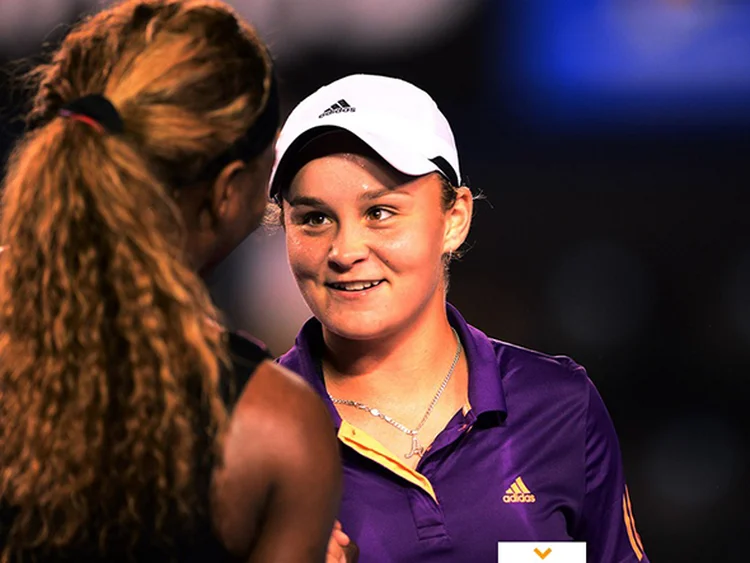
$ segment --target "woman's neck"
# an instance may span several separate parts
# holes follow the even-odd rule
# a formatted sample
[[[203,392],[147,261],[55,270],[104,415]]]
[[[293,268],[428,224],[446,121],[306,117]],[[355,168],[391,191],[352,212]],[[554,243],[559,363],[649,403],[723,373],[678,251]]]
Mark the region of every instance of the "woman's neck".
[[[402,397],[434,391],[434,387],[442,380],[454,357],[458,343],[448,322],[444,302],[440,302],[440,309],[427,310],[418,318],[401,328],[377,339],[363,341],[344,339],[324,329],[325,351],[323,364],[326,382],[329,392],[334,396],[359,400],[369,397],[378,399],[396,395]]]

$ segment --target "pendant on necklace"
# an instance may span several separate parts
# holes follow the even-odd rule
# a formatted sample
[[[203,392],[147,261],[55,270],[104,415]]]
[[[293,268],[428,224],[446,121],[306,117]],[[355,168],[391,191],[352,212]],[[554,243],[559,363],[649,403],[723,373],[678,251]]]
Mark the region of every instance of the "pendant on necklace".
[[[412,439],[411,449],[404,457],[408,459],[416,455],[421,458],[423,456],[425,449],[419,444],[418,439],[416,434],[411,434],[411,441]]]

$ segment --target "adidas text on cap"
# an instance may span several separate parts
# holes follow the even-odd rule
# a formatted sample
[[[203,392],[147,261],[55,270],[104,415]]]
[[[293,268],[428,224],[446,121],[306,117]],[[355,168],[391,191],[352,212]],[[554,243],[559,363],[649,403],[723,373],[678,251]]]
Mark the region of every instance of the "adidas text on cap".
[[[399,79],[375,75],[357,74],[342,78],[322,87],[298,104],[285,122],[276,145],[276,160],[271,174],[270,197],[279,201],[283,188],[281,170],[304,146],[317,137],[332,130],[346,130],[368,145],[395,169],[407,175],[416,176],[434,172],[441,173],[453,186],[461,186],[461,180],[458,155],[453,134],[448,121],[428,94],[414,85]]]

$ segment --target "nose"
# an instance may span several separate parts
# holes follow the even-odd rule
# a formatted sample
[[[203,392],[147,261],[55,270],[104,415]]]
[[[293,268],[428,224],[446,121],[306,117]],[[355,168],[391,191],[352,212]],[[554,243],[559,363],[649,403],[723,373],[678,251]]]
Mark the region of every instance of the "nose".
[[[329,266],[338,271],[345,271],[350,269],[357,263],[365,260],[369,254],[369,248],[365,233],[360,229],[358,225],[350,223],[346,224],[340,223],[335,237],[332,241],[328,256]]]

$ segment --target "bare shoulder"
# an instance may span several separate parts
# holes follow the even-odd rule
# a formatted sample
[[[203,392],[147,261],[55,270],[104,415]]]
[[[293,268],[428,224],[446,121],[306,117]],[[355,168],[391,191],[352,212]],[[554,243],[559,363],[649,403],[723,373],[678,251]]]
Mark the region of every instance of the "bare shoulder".
[[[316,487],[323,487],[323,497],[318,501],[313,499],[312,511],[320,504],[321,519],[328,519],[325,494],[329,495],[334,516],[339,493],[341,471],[333,423],[323,402],[311,387],[296,374],[270,361],[263,361],[242,392],[231,417],[225,440],[223,464],[215,470],[213,489],[213,511],[215,524],[221,540],[234,555],[245,557],[254,544],[263,541],[258,537],[267,527],[267,520],[283,510],[286,499],[295,498],[302,504]]]
[[[301,456],[300,461],[304,461],[311,451],[311,445],[316,445],[320,442],[335,443],[335,432],[332,420],[322,400],[306,381],[293,372],[270,361],[262,363],[242,394],[232,417],[232,425],[235,432],[254,436],[257,444],[267,446],[263,458],[268,462],[287,465],[295,460],[292,454]],[[233,443],[237,447],[242,447],[242,443]]]
[[[260,414],[275,416],[270,411],[281,414],[297,408],[315,416],[325,415],[327,423],[332,424],[322,401],[308,383],[295,373],[271,361],[264,361],[259,366],[240,398],[235,413],[239,419]]]

